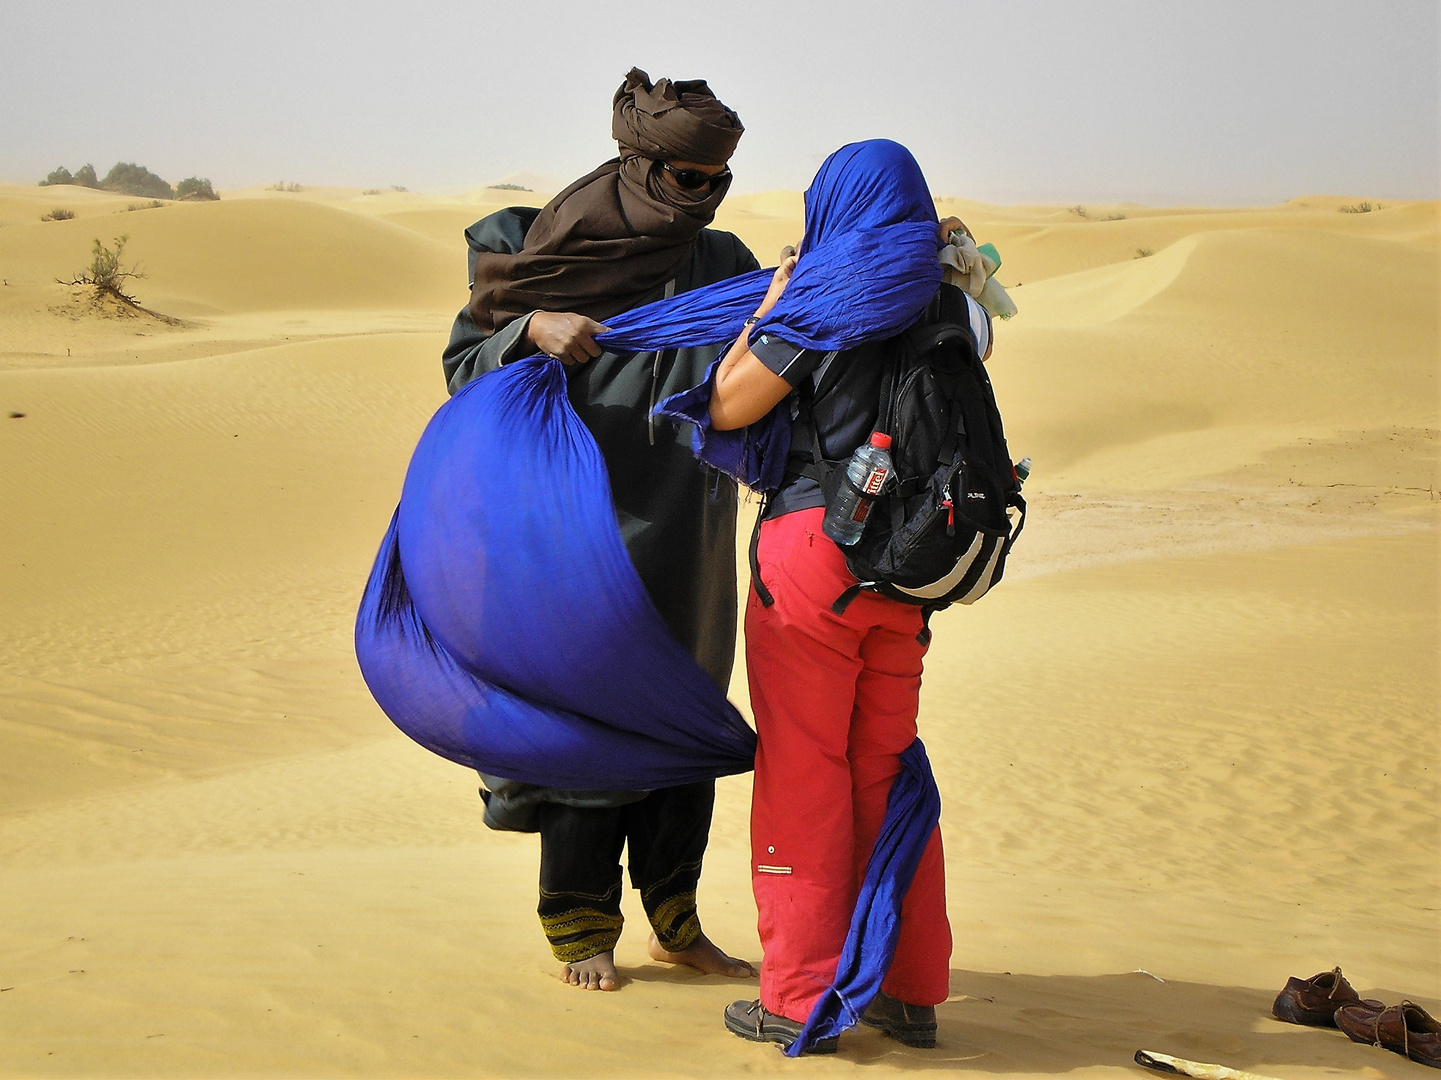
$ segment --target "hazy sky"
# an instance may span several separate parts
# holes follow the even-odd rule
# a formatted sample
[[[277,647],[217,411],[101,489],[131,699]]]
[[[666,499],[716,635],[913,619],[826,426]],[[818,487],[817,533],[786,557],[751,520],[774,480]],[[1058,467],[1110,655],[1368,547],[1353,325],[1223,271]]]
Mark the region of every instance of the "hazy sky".
[[[855,138],[890,136],[912,147],[936,192],[1006,202],[1034,200],[1251,203],[1320,192],[1399,199],[1439,196],[1437,0],[990,1],[864,0],[668,3],[549,0],[442,2],[74,2],[63,4],[0,0],[0,179],[33,183],[54,167],[136,161],[172,181],[199,174],[223,188],[279,181],[435,191],[472,188],[522,169],[568,181],[615,153],[609,134],[611,95],[633,63],[656,77],[705,78],[748,128],[733,162],[737,191],[804,187],[826,153]]]

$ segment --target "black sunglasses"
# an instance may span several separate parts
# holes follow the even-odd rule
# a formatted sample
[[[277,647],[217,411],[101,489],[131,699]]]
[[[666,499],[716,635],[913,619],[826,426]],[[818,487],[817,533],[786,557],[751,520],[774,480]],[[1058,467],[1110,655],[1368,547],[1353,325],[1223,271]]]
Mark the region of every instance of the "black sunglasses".
[[[670,174],[678,186],[687,190],[696,190],[708,186],[713,192],[719,183],[731,176],[730,168],[724,167],[720,173],[709,174],[700,170],[687,168],[677,169],[667,162],[662,160],[657,162],[661,169]]]

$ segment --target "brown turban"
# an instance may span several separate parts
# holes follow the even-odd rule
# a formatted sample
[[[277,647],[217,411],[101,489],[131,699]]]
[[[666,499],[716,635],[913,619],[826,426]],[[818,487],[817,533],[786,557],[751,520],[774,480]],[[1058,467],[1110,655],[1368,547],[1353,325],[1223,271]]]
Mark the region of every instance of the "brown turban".
[[[704,80],[671,81],[663,78],[653,85],[645,72],[633,67],[615,96],[612,135],[622,148],[651,159],[676,160],[712,166],[725,164],[733,153],[744,130],[738,116],[715,97]]]
[[[633,68],[614,97],[613,132],[622,154],[571,184],[544,208],[529,229],[522,251],[514,255],[479,252],[469,311],[478,328],[491,333],[532,310],[573,311],[601,321],[634,306],[675,275],[689,256],[696,236],[710,222],[729,187],[729,176],[717,183],[714,190],[683,191],[661,179],[655,161],[672,160],[719,166],[728,160],[744,130],[737,115],[716,99],[703,80],[652,82],[644,72]]]

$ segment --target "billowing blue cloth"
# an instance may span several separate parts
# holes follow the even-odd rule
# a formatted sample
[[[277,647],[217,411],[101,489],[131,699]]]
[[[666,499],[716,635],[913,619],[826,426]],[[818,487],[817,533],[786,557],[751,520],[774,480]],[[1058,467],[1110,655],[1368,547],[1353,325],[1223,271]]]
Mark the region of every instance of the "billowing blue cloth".
[[[886,814],[859,893],[856,909],[839,960],[835,980],[817,1001],[797,1040],[786,1051],[789,1056],[798,1056],[820,1039],[838,1034],[854,1025],[878,992],[896,948],[900,930],[901,907],[926,846],[940,819],[940,795],[923,745],[918,738],[900,756],[901,769],[889,793]]]
[[[548,787],[644,791],[751,769],[755,736],[727,699],[665,627],[625,551],[613,509],[605,466],[595,442],[568,402],[559,361],[519,363],[473,381],[437,412],[417,445],[396,512],[362,600],[356,628],[357,657],[372,694],[399,728],[437,754],[487,773]]]
[[[609,790],[653,790],[752,768],[756,736],[691,656],[669,634],[625,552],[600,451],[569,403],[560,362],[534,357],[475,379],[440,408],[421,437],[356,618],[356,650],[362,672],[375,698],[399,728],[435,753],[489,774],[552,787]],[[829,157],[806,194],[806,231],[798,266],[781,300],[759,326],[805,348],[842,349],[897,333],[920,314],[941,281],[934,205],[915,160],[898,144],[880,140],[847,146]],[[771,273],[762,270],[617,316],[597,341],[617,352],[722,344],[733,339],[766,292]],[[845,1004],[830,1023],[840,1023],[870,1000],[895,948],[883,914],[909,887],[908,838],[934,816],[897,781],[872,867],[877,878],[857,912],[854,972],[835,991]],[[776,486],[789,440],[789,416],[779,412],[744,433],[710,433],[703,389],[691,401],[702,456],[761,486]]]

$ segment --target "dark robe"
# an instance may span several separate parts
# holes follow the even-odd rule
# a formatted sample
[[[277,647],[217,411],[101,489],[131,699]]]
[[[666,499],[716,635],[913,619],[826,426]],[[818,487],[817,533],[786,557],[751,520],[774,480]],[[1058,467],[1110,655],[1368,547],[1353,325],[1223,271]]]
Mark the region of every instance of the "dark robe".
[[[721,688],[727,688],[733,663],[737,619],[735,545],[737,495],[734,481],[699,464],[692,453],[690,428],[648,415],[657,400],[697,385],[721,349],[717,346],[635,354],[604,353],[594,360],[567,368],[570,402],[594,436],[607,465],[620,530],[634,566],[668,628]],[[492,336],[480,331],[464,308],[457,316],[442,361],[451,394],[476,377],[535,351],[523,340],[529,317],[517,318]],[[559,791],[488,777],[487,824],[531,832],[536,803],[549,801],[581,806],[612,806],[638,800],[644,793]],[[739,239],[726,232],[704,228],[675,278],[673,289],[659,288],[644,303],[707,285],[759,268],[757,260]],[[472,267],[476,251],[518,252],[538,209],[514,206],[491,215],[466,229]]]

